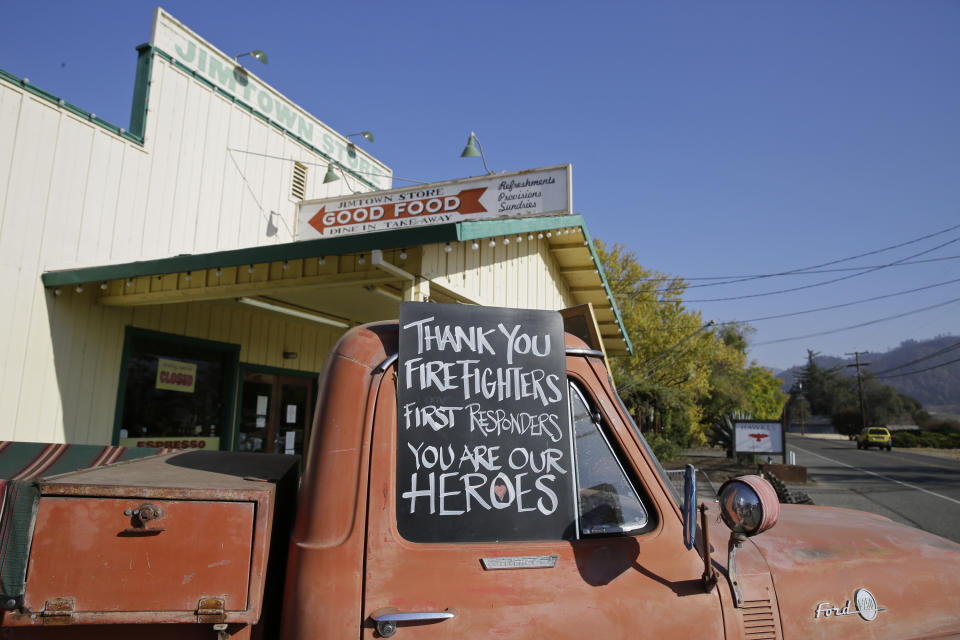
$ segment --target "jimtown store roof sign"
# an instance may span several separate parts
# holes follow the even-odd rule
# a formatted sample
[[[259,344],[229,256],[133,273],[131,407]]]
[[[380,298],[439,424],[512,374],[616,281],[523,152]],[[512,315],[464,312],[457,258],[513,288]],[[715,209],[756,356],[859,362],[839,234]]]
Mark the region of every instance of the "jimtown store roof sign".
[[[407,227],[484,219],[571,213],[571,165],[553,167],[426,184],[406,188],[349,195],[304,202],[299,207],[296,240],[306,240],[397,229]]]

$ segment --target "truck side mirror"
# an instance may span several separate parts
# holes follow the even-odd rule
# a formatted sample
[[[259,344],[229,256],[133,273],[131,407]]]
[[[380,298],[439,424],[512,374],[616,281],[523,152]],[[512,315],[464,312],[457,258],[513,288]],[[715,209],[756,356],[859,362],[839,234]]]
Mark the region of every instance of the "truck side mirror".
[[[737,477],[727,481],[720,487],[719,494],[721,517],[726,525],[731,529],[731,535],[728,545],[728,575],[736,607],[744,605],[736,568],[736,550],[741,547],[746,538],[763,532],[774,526],[778,520],[780,512],[780,505],[776,492],[769,482],[757,475]]]

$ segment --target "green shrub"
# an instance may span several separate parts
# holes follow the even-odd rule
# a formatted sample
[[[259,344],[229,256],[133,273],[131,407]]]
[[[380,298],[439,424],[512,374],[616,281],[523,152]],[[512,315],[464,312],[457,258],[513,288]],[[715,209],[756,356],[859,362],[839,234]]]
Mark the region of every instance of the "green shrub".
[[[678,457],[681,452],[681,447],[677,444],[658,433],[646,433],[644,436],[656,457],[662,462],[668,462]]]
[[[892,445],[899,448],[911,448],[919,446],[919,439],[913,432],[907,432],[896,431],[891,433]]]
[[[942,433],[924,432],[920,437],[921,446],[935,448],[950,448],[950,438]]]

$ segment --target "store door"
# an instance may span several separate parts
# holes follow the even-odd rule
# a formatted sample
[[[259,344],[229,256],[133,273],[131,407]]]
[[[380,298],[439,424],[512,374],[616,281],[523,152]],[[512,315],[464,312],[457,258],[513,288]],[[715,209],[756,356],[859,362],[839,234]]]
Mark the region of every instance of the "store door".
[[[238,451],[275,453],[303,455],[306,450],[312,418],[314,382],[313,378],[251,371],[245,371],[242,381],[240,417],[236,447]]]

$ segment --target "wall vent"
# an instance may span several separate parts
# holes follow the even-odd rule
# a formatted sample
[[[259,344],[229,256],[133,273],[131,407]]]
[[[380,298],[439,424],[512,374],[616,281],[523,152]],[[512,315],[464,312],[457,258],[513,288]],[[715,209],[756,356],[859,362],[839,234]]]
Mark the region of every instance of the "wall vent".
[[[299,162],[294,162],[291,187],[291,198],[297,201],[304,200],[306,195],[307,175],[307,166]]]

